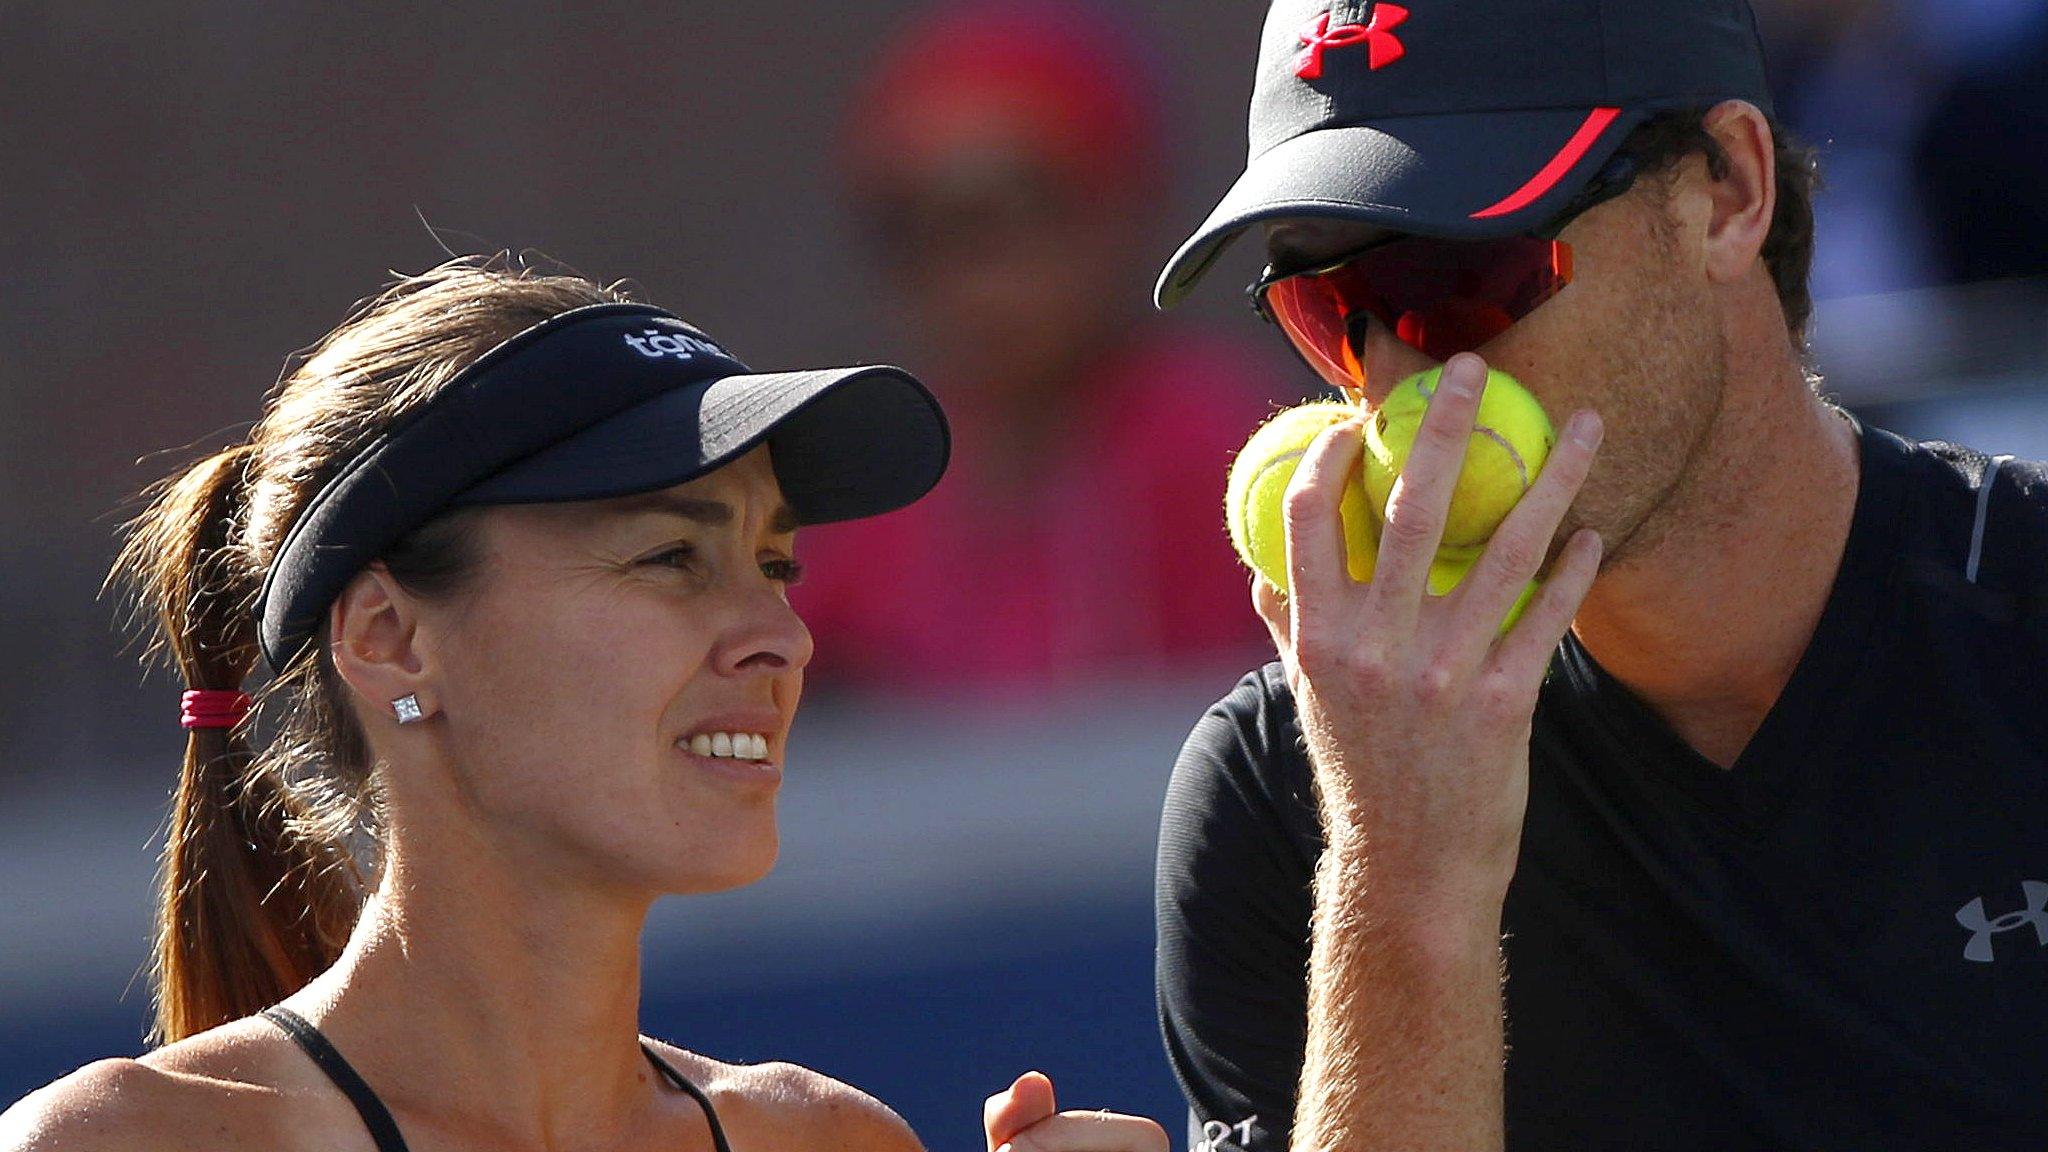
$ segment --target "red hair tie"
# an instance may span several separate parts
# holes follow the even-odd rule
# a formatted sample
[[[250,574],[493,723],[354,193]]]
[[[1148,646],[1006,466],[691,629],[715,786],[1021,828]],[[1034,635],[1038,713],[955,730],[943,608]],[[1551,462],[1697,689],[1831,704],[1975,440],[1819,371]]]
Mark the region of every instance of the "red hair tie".
[[[225,729],[234,727],[247,715],[254,703],[251,696],[238,690],[188,690],[181,696],[181,727],[188,729],[211,728]]]

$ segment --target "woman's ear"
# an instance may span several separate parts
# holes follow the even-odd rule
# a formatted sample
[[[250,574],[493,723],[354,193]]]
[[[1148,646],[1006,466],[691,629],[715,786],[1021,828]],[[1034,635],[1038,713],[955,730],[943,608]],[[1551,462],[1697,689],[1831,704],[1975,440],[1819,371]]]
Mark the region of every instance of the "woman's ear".
[[[1707,191],[1710,208],[1704,239],[1705,271],[1714,283],[1735,283],[1757,266],[1775,211],[1775,139],[1765,115],[1755,106],[1743,101],[1727,101],[1713,108],[1704,119],[1705,128],[1719,144],[1727,159],[1726,171],[1718,176],[1707,172]]]
[[[416,701],[421,715],[432,715],[436,708],[417,640],[417,607],[382,566],[374,564],[355,575],[330,608],[331,655],[338,673],[351,689],[365,698],[372,713],[385,715],[397,722],[393,702],[409,696]]]

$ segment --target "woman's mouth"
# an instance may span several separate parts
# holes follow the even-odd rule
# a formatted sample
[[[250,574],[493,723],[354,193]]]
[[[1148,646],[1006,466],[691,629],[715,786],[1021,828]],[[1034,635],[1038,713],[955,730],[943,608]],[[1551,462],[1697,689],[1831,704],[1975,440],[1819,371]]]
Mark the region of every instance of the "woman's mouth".
[[[677,741],[677,746],[696,755],[713,758],[765,762],[769,755],[769,740],[764,733],[715,731],[699,733]]]

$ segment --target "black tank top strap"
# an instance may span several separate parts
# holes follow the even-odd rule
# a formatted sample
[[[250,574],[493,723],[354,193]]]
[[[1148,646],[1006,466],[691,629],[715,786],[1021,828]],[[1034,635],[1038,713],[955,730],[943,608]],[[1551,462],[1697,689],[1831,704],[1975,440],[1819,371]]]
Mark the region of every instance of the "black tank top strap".
[[[716,1112],[708,1096],[698,1087],[658,1055],[651,1045],[643,1040],[640,1044],[645,1055],[673,1084],[693,1097],[702,1108],[710,1128],[716,1152],[732,1152]]]
[[[262,1011],[261,1015],[284,1031],[306,1052],[353,1104],[373,1138],[379,1152],[410,1152],[392,1116],[371,1088],[315,1026],[291,1010],[280,1006],[273,1006]]]
[[[394,1119],[371,1088],[316,1027],[290,1009],[274,1005],[259,1014],[280,1028],[300,1046],[353,1104],[375,1142],[378,1152],[410,1152]],[[733,1152],[709,1096],[658,1055],[644,1040],[640,1045],[645,1056],[670,1082],[690,1095],[701,1106],[709,1126],[716,1152]]]

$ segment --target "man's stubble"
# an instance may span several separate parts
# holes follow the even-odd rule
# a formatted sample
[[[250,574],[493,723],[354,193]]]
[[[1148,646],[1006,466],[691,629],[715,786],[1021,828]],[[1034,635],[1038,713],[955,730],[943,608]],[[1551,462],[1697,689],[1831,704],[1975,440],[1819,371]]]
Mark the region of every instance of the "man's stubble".
[[[1653,555],[1688,524],[1703,487],[1718,481],[1706,473],[1726,394],[1727,345],[1710,292],[1678,275],[1675,237],[1653,223],[1645,240],[1653,259],[1635,265],[1627,286],[1585,335],[1584,378],[1599,382],[1600,393],[1592,399],[1607,429],[1595,465],[1557,535],[1561,542],[1582,526],[1598,530],[1605,546],[1603,570],[1638,563]]]

